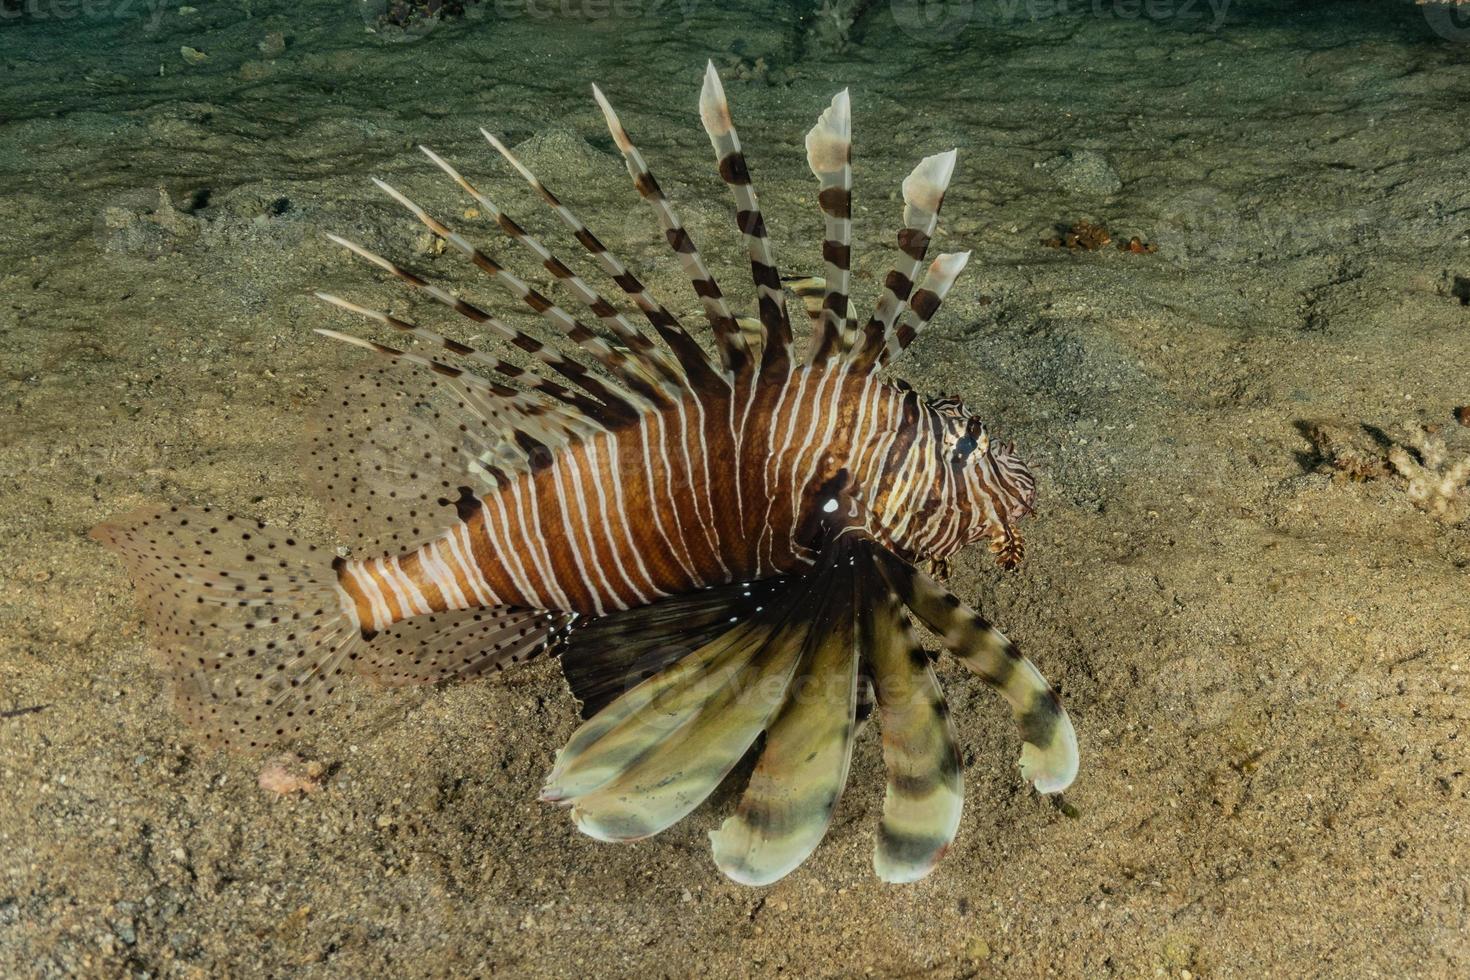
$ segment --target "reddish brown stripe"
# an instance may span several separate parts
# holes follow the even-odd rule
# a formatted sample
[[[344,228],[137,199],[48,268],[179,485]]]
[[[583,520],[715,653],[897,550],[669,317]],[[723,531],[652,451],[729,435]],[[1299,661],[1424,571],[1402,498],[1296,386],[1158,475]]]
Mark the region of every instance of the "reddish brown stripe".
[[[554,256],[550,256],[544,263],[544,267],[554,276],[560,279],[568,279],[573,277],[574,273],[562,262]]]
[[[765,287],[775,291],[780,291],[782,287],[779,272],[775,267],[753,260],[751,264],[753,278],[757,286]]]
[[[668,230],[666,236],[669,244],[676,252],[688,254],[696,253],[696,249],[691,238],[685,229],[681,227],[676,227]]]
[[[645,198],[662,196],[661,188],[651,173],[645,171],[638,174],[634,179],[637,190]]]
[[[763,295],[758,298],[758,312],[763,323],[779,322],[781,310],[777,302],[768,296]]]
[[[834,313],[839,321],[845,320],[849,303],[847,294],[836,292],[831,292],[824,295],[823,308]]]
[[[742,210],[737,212],[736,218],[738,228],[742,233],[753,237],[762,238],[768,237],[761,212],[757,211]]]
[[[889,272],[885,278],[884,285],[889,290],[900,300],[907,300],[913,288],[913,282],[906,276],[896,270]]]
[[[845,270],[850,268],[851,249],[849,244],[833,241],[824,241],[822,247],[822,254],[825,261]]]
[[[721,177],[729,184],[745,186],[750,184],[751,180],[747,165],[742,153],[736,152],[728,155],[720,160],[718,165]]]
[[[492,259],[477,250],[473,254],[471,258],[475,265],[491,275],[496,275],[503,271],[503,267]]]
[[[850,217],[851,195],[849,190],[838,187],[830,187],[820,191],[818,199],[820,207],[824,213],[832,217],[841,219]]]
[[[929,321],[934,315],[942,302],[940,296],[931,290],[921,288],[914,295],[910,304],[917,317],[922,321]]]
[[[605,252],[607,247],[594,235],[584,227],[579,229],[575,233],[575,237],[580,244],[590,252],[595,254]]]
[[[905,228],[898,233],[898,244],[901,251],[910,258],[916,260],[922,260],[930,243],[930,237],[922,230],[909,228]]]
[[[693,280],[692,283],[694,290],[699,297],[713,299],[720,298],[722,294],[716,282],[710,278],[705,280]]]

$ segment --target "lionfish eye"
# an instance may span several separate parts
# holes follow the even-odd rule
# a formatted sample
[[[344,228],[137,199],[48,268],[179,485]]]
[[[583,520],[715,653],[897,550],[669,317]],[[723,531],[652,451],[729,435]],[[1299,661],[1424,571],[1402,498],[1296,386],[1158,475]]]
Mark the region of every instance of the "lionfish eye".
[[[983,453],[989,450],[989,437],[984,425],[979,419],[971,418],[967,424],[965,434],[956,442],[953,457],[955,462],[962,462],[978,449]]]

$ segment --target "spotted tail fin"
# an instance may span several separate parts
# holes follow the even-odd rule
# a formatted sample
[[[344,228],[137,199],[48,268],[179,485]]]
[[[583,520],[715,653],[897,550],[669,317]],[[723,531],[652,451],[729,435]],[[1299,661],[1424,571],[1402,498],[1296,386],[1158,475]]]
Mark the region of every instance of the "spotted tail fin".
[[[279,529],[207,508],[147,507],[93,528],[90,535],[120,556],[134,583],[181,716],[212,746],[252,750],[292,740],[342,684],[363,644],[362,634],[337,583],[333,553],[301,542]]]
[[[491,606],[417,616],[379,631],[365,630],[340,582],[345,560],[275,527],[208,508],[145,507],[93,528],[90,536],[120,556],[142,602],[153,643],[172,688],[177,712],[208,746],[249,751],[282,745],[313,734],[310,725],[354,675],[384,686],[420,685],[478,677],[539,655],[560,641],[573,617],[564,613]]]
[[[548,652],[563,638],[574,617],[570,614],[501,606],[476,606],[464,609],[424,615],[394,623],[367,640],[355,663],[357,671],[383,687],[421,685],[468,680],[503,670]]]
[[[757,299],[761,335],[762,366],[766,369],[778,369],[791,361],[792,333],[781,279],[743,151],[733,123],[723,87],[712,62],[708,63],[700,98],[701,119],[715,151],[721,177],[731,189],[737,208],[736,221],[747,246]]]
[[[851,247],[851,118],[849,92],[845,89],[834,97],[805,139],[809,167],[819,181],[819,204],[824,216],[825,235],[822,249],[825,266],[825,290],[822,319],[809,351],[808,363],[820,364],[848,349],[855,338],[856,325],[848,320]]]

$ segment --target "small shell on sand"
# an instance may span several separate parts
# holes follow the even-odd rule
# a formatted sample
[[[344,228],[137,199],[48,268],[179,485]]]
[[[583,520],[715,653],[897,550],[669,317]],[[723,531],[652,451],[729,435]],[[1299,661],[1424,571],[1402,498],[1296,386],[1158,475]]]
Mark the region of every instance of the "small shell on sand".
[[[279,796],[286,796],[296,793],[313,794],[322,788],[326,768],[320,761],[307,761],[296,755],[288,753],[269,760],[259,774],[258,783],[261,789]]]

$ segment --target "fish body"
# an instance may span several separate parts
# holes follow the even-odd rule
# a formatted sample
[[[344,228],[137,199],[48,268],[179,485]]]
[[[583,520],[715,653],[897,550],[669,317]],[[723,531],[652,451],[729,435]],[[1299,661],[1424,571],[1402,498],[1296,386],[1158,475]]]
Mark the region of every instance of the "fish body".
[[[389,686],[472,679],[554,649],[586,719],[559,753],[541,798],[568,806],[578,827],[601,840],[631,840],[659,833],[695,809],[758,743],[760,753],[736,812],[711,837],[717,866],[736,881],[767,884],[796,868],[821,841],[845,784],[862,704],[876,707],[889,777],[873,866],[886,881],[910,881],[929,873],[955,836],[963,793],[957,741],[930,661],[910,630],[910,614],[1007,701],[1022,734],[1021,771],[1043,793],[1063,790],[1077,772],[1076,735],[1053,689],[1001,633],[917,568],[985,538],[1000,565],[1013,568],[1024,552],[1016,525],[1035,505],[1035,482],[1018,456],[955,398],[928,399],[884,373],[932,320],[969,256],[942,253],[921,274],[956,158],[953,151],[924,158],[905,182],[898,255],[869,318],[857,317],[850,295],[851,113],[846,91],[832,99],[805,141],[824,219],[823,276],[794,284],[780,276],[722,86],[710,66],[699,105],[749,258],[757,316],[736,315],[625,128],[599,89],[593,91],[631,176],[701,303],[715,348],[709,352],[600,240],[492,135],[486,138],[539,194],[648,327],[632,320],[435,152],[424,152],[599,322],[595,329],[394,188],[377,183],[447,244],[563,336],[552,345],[503,322],[491,312],[352,241],[330,237],[418,293],[533,360],[531,369],[411,321],[323,293],[319,296],[403,339],[399,345],[323,328],[317,332],[370,351],[374,361],[329,391],[308,447],[306,471],[338,521],[346,556],[249,519],[204,508],[151,506],[93,529],[128,565],[183,716],[209,743],[252,750],[299,738],[351,675]],[[807,300],[812,334],[802,353],[785,304],[788,284]]]
[[[816,562],[816,542],[802,539],[825,488],[845,469],[860,492],[870,532],[902,555],[943,560],[989,525],[984,503],[1006,490],[1025,507],[1026,471],[972,468],[957,475],[946,463],[962,433],[959,414],[947,415],[912,392],[839,364],[818,368],[803,366],[718,397],[688,398],[572,444],[545,464],[519,474],[491,493],[457,501],[460,519],[437,538],[402,556],[348,560],[338,572],[364,629],[377,630],[413,616],[480,606],[507,605],[599,616],[710,586],[800,572]]]

